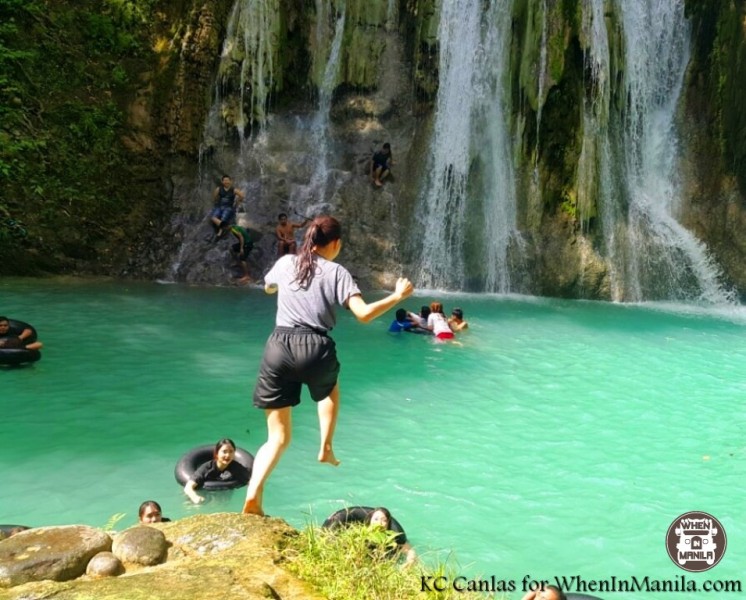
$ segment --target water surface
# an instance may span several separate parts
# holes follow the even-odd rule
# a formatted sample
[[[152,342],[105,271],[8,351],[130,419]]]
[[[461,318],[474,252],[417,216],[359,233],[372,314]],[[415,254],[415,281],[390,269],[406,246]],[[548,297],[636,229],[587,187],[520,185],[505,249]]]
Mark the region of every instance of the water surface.
[[[265,496],[266,511],[297,526],[322,519],[344,505],[388,505],[425,560],[452,555],[464,575],[515,579],[578,575],[586,579],[639,576],[672,579],[684,574],[667,556],[663,537],[677,515],[694,510],[709,512],[723,522],[729,546],[718,567],[689,579],[738,579],[746,562],[746,506],[741,492],[746,475],[746,343],[746,313],[740,308],[709,310],[672,306],[635,306],[480,295],[439,295],[446,307],[461,306],[472,325],[461,346],[435,343],[422,336],[386,333],[390,317],[362,326],[343,310],[335,333],[342,365],[342,409],[335,446],[343,464],[337,469],[316,464],[318,432],[315,409],[306,392],[294,415],[294,441],[270,480]],[[228,436],[253,453],[265,438],[263,415],[249,403],[263,344],[273,325],[275,300],[256,289],[199,288],[135,283],[5,279],[0,285],[0,313],[35,324],[45,345],[42,361],[25,369],[0,369],[0,522],[33,525],[83,523],[101,527],[116,513],[125,513],[117,528],[134,524],[140,501],[156,498],[171,519],[200,512],[239,511],[244,491],[215,493],[199,508],[189,504],[173,477],[173,467],[184,450]],[[406,302],[411,310],[438,295],[430,293]],[[667,594],[636,594],[611,597],[662,598]]]

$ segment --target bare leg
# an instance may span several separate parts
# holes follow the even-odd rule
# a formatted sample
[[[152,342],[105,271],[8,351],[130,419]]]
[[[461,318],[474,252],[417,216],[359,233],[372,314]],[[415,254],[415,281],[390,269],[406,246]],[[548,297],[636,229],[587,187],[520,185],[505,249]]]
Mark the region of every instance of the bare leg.
[[[340,461],[335,457],[332,445],[338,414],[340,401],[339,384],[337,383],[331,392],[328,397],[317,403],[317,407],[321,438],[321,443],[318,457],[318,461],[328,463],[334,466],[340,465]]]
[[[382,171],[382,167],[377,167],[374,171],[374,183],[377,187],[381,187],[382,183],[380,179]]]
[[[379,181],[381,182],[390,174],[390,170],[389,169],[385,169],[380,175],[379,177]]]
[[[265,411],[267,420],[268,438],[258,451],[255,458],[250,481],[248,486],[246,499],[243,509],[243,514],[251,514],[264,515],[262,507],[262,498],[265,483],[282,455],[290,443],[292,426],[291,406],[279,409],[269,409]]]

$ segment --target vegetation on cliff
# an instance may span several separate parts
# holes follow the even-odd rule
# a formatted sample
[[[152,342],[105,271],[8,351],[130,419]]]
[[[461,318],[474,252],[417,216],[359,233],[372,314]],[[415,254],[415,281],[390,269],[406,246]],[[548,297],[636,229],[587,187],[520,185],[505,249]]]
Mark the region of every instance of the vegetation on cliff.
[[[137,73],[150,64],[149,36],[154,0],[85,0],[49,2],[42,0],[0,0],[0,272],[24,274],[40,270],[62,271],[79,270],[105,273],[121,262],[122,246],[132,242],[132,237],[145,230],[158,208],[151,205],[151,199],[133,192],[132,183],[142,179],[139,162],[120,142]]]
[[[329,600],[401,600],[421,597],[424,591],[428,597],[438,600],[504,598],[504,594],[493,595],[468,589],[468,579],[459,579],[455,586],[450,585],[460,574],[441,562],[432,570],[421,565],[404,569],[387,553],[387,547],[394,541],[395,533],[373,530],[361,525],[354,525],[335,531],[317,528],[309,525],[297,536],[287,537],[282,552],[287,568],[301,579],[310,583]],[[433,580],[439,581],[440,585],[433,586]],[[423,589],[423,580],[429,585]]]
[[[742,197],[746,195],[746,102],[744,94],[746,87],[746,6],[745,0],[686,0],[687,14],[692,21],[694,33],[694,50],[692,59],[690,85],[693,93],[699,96],[698,108],[707,112],[712,126],[710,130],[719,152],[725,171],[736,176]]]

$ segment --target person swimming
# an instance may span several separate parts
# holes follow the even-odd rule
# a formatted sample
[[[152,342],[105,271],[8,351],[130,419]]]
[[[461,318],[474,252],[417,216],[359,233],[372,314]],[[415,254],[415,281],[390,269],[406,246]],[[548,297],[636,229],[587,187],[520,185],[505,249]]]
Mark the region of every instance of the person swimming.
[[[155,501],[149,500],[142,503],[139,508],[138,514],[140,523],[170,522],[170,519],[163,517],[161,506]]]
[[[391,525],[392,519],[390,511],[384,507],[377,507],[366,516],[366,524],[373,528],[380,528],[388,531],[392,531]],[[417,557],[416,553],[412,546],[408,543],[407,538],[405,533],[402,532],[397,534],[393,541],[396,543],[396,554],[405,556],[404,568],[408,568],[416,561]]]
[[[250,480],[250,472],[244,465],[234,460],[236,452],[236,446],[232,439],[225,438],[217,441],[213,454],[213,459],[198,467],[184,486],[184,493],[196,504],[204,502],[205,498],[196,493],[196,489],[201,489],[206,481],[234,481],[238,484],[245,485]]]
[[[389,332],[398,333],[403,331],[407,331],[411,330],[414,326],[413,322],[408,318],[408,314],[406,310],[401,308],[396,311],[395,315],[395,319],[390,325],[388,330]]]
[[[427,328],[430,329],[438,340],[452,340],[454,335],[443,312],[443,305],[439,302],[435,301],[430,304],[430,309],[431,311],[427,319]]]

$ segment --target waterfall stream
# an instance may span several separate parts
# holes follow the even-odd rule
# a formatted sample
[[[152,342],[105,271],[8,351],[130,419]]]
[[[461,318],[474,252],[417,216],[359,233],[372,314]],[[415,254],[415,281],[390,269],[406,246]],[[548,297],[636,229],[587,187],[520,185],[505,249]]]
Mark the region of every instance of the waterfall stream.
[[[418,214],[423,229],[415,234],[421,237],[418,284],[427,287],[459,289],[473,288],[491,291],[509,292],[508,250],[515,231],[515,190],[510,143],[508,139],[504,73],[508,59],[508,44],[510,28],[510,1],[493,0],[487,9],[487,18],[482,18],[483,3],[477,0],[443,3],[439,27],[440,56],[439,61],[440,84],[438,89],[434,130],[428,161],[427,176],[418,201]],[[471,171],[478,164],[482,186],[476,182]]]
[[[690,30],[682,0],[583,0],[580,6],[584,88],[580,110],[580,142],[576,170],[576,222],[580,224],[581,270],[588,264],[607,276],[611,298],[616,301],[662,300],[725,303],[734,300],[707,248],[686,225],[676,116],[689,57]],[[423,157],[423,175],[412,195],[415,203],[409,250],[417,287],[506,293],[530,290],[531,267],[546,249],[527,245],[541,242],[542,236],[522,236],[519,222],[535,235],[543,211],[544,158],[541,146],[552,130],[543,107],[560,78],[551,45],[558,31],[556,2],[538,0],[528,10],[537,49],[529,69],[538,98],[533,147],[523,151],[520,97],[512,87],[511,73],[515,66],[514,32],[516,3],[512,0],[448,0],[439,3],[438,38],[438,81],[429,146]],[[279,75],[280,0],[237,0],[231,12],[200,154],[200,171],[193,199],[182,207],[183,244],[171,270],[176,280],[195,270],[205,273],[225,255],[205,248],[204,232],[193,226],[204,218],[206,188],[214,184],[203,181],[203,157],[210,156],[210,177],[226,168],[241,189],[253,188],[253,198],[261,195],[266,165],[280,165],[293,175],[273,197],[272,208],[307,214],[331,210],[342,183],[355,175],[343,161],[350,144],[332,136],[331,103],[347,53],[345,30],[359,26],[352,17],[346,23],[346,2],[317,0],[308,32],[309,78],[319,92],[316,109],[268,121],[268,105]],[[402,6],[397,0],[386,0],[382,29],[394,35]]]
[[[327,158],[329,151],[329,140],[328,132],[330,121],[330,113],[333,93],[337,82],[340,64],[342,41],[344,35],[345,21],[344,5],[337,17],[334,29],[334,34],[327,57],[324,62],[323,73],[318,90],[319,101],[317,112],[312,123],[312,134],[314,150],[318,159],[310,183],[310,190],[304,195],[322,203],[327,197],[327,189],[328,171]],[[322,46],[325,35],[324,26],[333,7],[327,0],[317,0],[317,30],[316,34],[318,47]],[[321,53],[317,51],[315,59],[321,61]]]
[[[675,127],[675,116],[689,54],[690,29],[684,13],[684,1],[654,2],[650,0],[618,0],[624,44],[624,88],[618,92],[625,100],[620,114],[610,116],[610,128],[602,130],[605,137],[597,141],[601,192],[599,196],[607,255],[611,265],[612,288],[614,300],[638,301],[652,299],[702,301],[720,303],[731,301],[731,296],[720,283],[720,272],[701,241],[680,223],[681,179],[678,169],[679,141]],[[608,52],[599,26],[593,26],[593,41],[601,46],[593,51],[598,69],[597,77],[603,84],[599,89],[601,105],[608,102],[604,82],[609,78],[608,62],[599,58]],[[601,21],[602,8],[598,2],[592,2],[593,21]],[[585,121],[593,126],[596,116]]]

